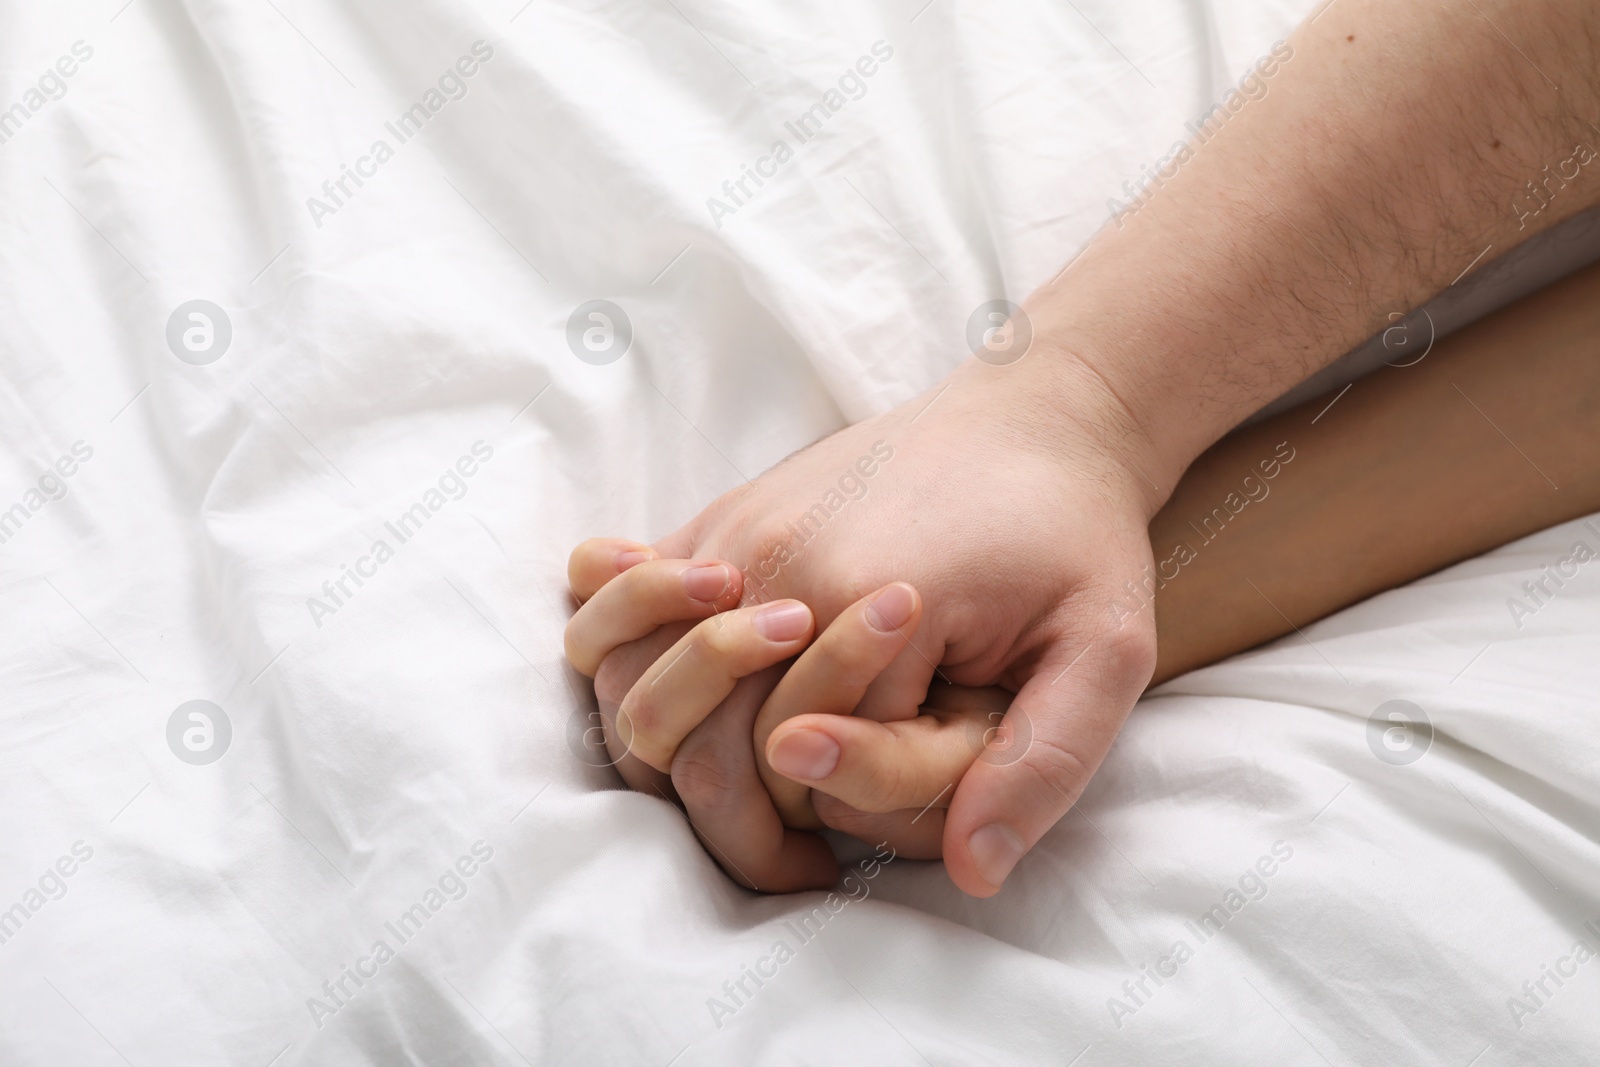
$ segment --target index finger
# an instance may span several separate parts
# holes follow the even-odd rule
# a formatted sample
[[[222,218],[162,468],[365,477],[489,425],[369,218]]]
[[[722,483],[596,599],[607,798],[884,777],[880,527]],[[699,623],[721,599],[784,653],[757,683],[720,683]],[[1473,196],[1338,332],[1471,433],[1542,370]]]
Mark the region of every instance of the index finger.
[[[642,637],[669,622],[703,618],[734,607],[740,599],[739,571],[731,565],[712,560],[668,560],[642,562],[602,587],[571,616],[564,634],[564,648],[569,661],[579,672],[592,677],[612,649]]]

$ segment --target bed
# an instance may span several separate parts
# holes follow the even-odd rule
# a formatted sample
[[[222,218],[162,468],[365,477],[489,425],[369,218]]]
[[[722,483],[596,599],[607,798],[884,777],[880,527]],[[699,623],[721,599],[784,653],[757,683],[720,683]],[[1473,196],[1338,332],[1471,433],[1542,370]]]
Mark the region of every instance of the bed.
[[[657,537],[803,444],[924,389],[962,358],[966,316],[983,301],[1024,296],[1125,204],[1146,169],[1312,8],[1307,2],[1219,0],[776,4],[159,0],[0,5],[0,322],[0,641],[0,1061],[9,1064],[638,1064],[1447,1064],[1589,1063],[1600,1046],[1600,724],[1600,564],[1574,561],[1578,543],[1600,552],[1600,518],[1568,523],[1358,605],[1282,641],[1168,683],[1142,701],[1089,792],[992,901],[963,898],[935,865],[850,851],[866,877],[845,898],[753,896],[724,879],[673,807],[625,789],[592,749],[592,694],[560,657],[566,551],[594,532]],[[1522,584],[1559,567],[1571,575],[1535,606]]]

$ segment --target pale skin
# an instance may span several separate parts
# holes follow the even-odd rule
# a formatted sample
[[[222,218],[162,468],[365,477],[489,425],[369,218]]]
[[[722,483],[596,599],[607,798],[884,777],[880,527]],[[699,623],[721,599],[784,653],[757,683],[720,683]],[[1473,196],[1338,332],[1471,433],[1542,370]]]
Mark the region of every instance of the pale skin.
[[[1003,367],[970,360],[927,395],[828,438],[715,503],[647,555],[749,567],[788,542],[783,527],[879,440],[896,450],[869,497],[848,509],[769,584],[771,595],[799,604],[824,632],[871,592],[902,581],[919,594],[918,625],[894,631],[906,645],[873,675],[853,716],[828,716],[832,723],[912,725],[936,671],[958,686],[998,685],[1016,694],[997,737],[1021,756],[978,760],[946,794],[938,849],[955,884],[977,897],[994,894],[1023,855],[1075,802],[1139,694],[1162,665],[1203,662],[1222,646],[1267,636],[1261,606],[1239,607],[1239,622],[1205,627],[1213,647],[1183,656],[1181,638],[1158,632],[1158,615],[1208,582],[1201,569],[1227,552],[1220,538],[1157,597],[1157,611],[1117,612],[1124,589],[1167,556],[1159,519],[1165,504],[1194,504],[1179,476],[1252,411],[1445,286],[1491,249],[1493,256],[1598,200],[1594,166],[1565,183],[1535,216],[1513,204],[1578,142],[1599,139],[1600,9],[1552,0],[1454,0],[1446,5],[1338,0],[1289,39],[1295,55],[1273,76],[1268,94],[1245,107],[1119,227],[1107,227],[1079,258],[1026,302],[1035,338],[1025,358]],[[744,745],[677,723],[678,749],[647,753],[676,776],[681,761],[706,795],[746,771],[764,797],[750,742],[762,701],[754,696],[797,647],[727,687],[723,718],[744,722]],[[647,633],[664,618],[646,598],[618,597],[612,609],[633,643],[587,665],[618,701],[673,642]],[[791,829],[748,882],[772,889],[819,884],[827,864],[801,831]],[[1285,605],[1261,579],[1251,579],[1288,616],[1405,579],[1386,544],[1367,569]],[[1457,551],[1496,544],[1510,520],[1489,516],[1467,533],[1439,537],[1412,525],[1438,565]],[[1274,516],[1291,511],[1267,501],[1239,515],[1239,529],[1271,554]],[[1298,457],[1272,485],[1280,503],[1318,455],[1296,444]],[[1335,480],[1383,473],[1345,459]],[[773,756],[794,722],[774,729],[761,751]],[[729,847],[699,818],[695,824],[713,852]],[[605,584],[576,575],[573,588],[583,600]],[[1397,478],[1428,500],[1438,483]],[[729,823],[722,838],[766,831]]]
[[[1173,559],[1179,543],[1198,547],[1153,597],[1159,654],[1152,685],[1289,632],[1350,603],[1553,524],[1600,509],[1600,363],[1600,270],[1597,265],[1437,344],[1420,363],[1381,371],[1357,384],[1330,409],[1325,397],[1231,435],[1197,460],[1149,527],[1158,560]],[[825,824],[875,843],[887,840],[904,857],[938,857],[950,791],[983,752],[1002,765],[1015,754],[987,747],[1012,695],[999,687],[972,689],[936,683],[917,719],[880,722],[851,714],[862,685],[906,638],[873,625],[864,603],[839,615],[807,660],[779,678],[775,670],[725,703],[729,684],[692,686],[675,706],[676,723],[633,745],[678,776],[654,775],[663,795],[689,794],[716,856],[731,876],[764,889],[831,886],[831,857],[794,830]],[[662,559],[636,543],[595,538],[573,553],[574,589],[607,588],[616,602],[651,603],[656,623],[705,619],[707,610],[680,590],[687,561]],[[614,616],[600,597],[587,598],[569,630],[569,649],[580,668],[606,661],[626,677],[629,658],[660,664],[658,641],[686,632],[684,624],[636,642],[613,619],[641,627],[636,608]],[[726,643],[696,651],[698,669],[727,680],[776,662],[806,640],[767,648],[730,589],[720,601]],[[708,783],[695,765],[711,747],[748,737],[754,723],[756,757],[735,789],[731,778]],[[803,761],[825,753],[823,774],[786,777],[772,770],[773,757],[797,739]],[[613,752],[631,785],[652,789],[613,729]],[[1231,494],[1254,497],[1219,529],[1213,516]],[[1286,442],[1294,457],[1266,477],[1261,462],[1279,457]],[[754,810],[768,812],[764,829],[742,837]],[[899,628],[913,632],[921,605]],[[610,723],[616,702],[601,701]]]

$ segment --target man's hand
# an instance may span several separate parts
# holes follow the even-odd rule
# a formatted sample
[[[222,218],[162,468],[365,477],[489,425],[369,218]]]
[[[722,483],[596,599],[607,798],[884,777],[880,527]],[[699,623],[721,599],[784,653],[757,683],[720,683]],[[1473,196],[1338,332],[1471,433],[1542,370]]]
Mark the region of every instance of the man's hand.
[[[987,896],[1080,793],[1152,670],[1156,651],[1151,616],[1117,605],[1127,583],[1140,584],[1152,558],[1145,526],[1189,462],[1252,412],[1474,267],[1600,199],[1594,170],[1570,170],[1600,122],[1600,84],[1595,77],[1600,9],[1568,0],[1455,0],[1439,5],[1346,0],[1325,6],[1293,36],[1266,93],[1207,113],[1194,143],[1158,170],[1130,209],[1029,302],[1036,349],[1011,367],[966,363],[944,386],[889,414],[840,432],[723,499],[657,547],[663,556],[728,558],[766,595],[801,599],[824,624],[874,587],[903,578],[925,597],[924,621],[907,651],[865,692],[862,715],[886,721],[909,714],[935,671],[967,685],[998,681],[1019,693],[992,752],[959,783],[944,831],[944,861],[963,890]],[[847,496],[865,468],[877,469],[864,498]]]
[[[1055,353],[1006,367],[970,362],[943,389],[824,440],[714,503],[693,522],[655,546],[664,557],[730,560],[742,565],[746,595],[788,597],[809,605],[824,627],[866,592],[900,579],[922,591],[923,618],[908,647],[863,693],[858,716],[893,721],[914,715],[936,674],[959,686],[1005,685],[1019,694],[985,755],[955,788],[944,831],[943,858],[956,884],[975,896],[994,894],[1021,857],[1077,799],[1149,678],[1156,660],[1152,614],[1130,610],[1124,584],[1139,580],[1151,558],[1147,529],[1157,498],[1141,474],[1135,435],[1114,396],[1065,354]],[[771,748],[778,769],[832,758],[824,735],[799,739],[810,748],[793,756]],[[841,486],[867,485],[859,500],[840,493]]]

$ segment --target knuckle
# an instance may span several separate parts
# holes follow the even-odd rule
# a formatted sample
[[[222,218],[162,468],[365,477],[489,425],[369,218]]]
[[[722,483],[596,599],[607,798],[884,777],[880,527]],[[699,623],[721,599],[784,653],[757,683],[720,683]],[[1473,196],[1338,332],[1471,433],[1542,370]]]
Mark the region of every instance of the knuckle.
[[[1139,622],[1126,625],[1106,638],[1102,661],[1107,683],[1119,690],[1141,690],[1153,675],[1157,660],[1157,639],[1153,621],[1141,615]]]
[[[598,538],[589,538],[577,545],[570,554],[567,567],[569,587],[576,591],[583,587],[587,569],[596,554]]]
[[[632,727],[634,737],[623,739],[631,742],[634,750],[646,748],[645,743],[662,725],[662,710],[648,687],[636,685],[621,701],[619,715],[626,715]]]
[[[683,576],[692,568],[688,562],[679,560],[652,560],[629,569],[614,579],[631,600],[658,617],[666,616],[683,617],[685,608],[695,602],[688,597]]]
[[[792,583],[786,576],[791,566],[809,551],[807,543],[782,523],[764,515],[758,518],[738,524],[740,541],[751,546],[749,553],[739,556],[748,562],[743,569],[745,602],[763,602],[781,598]]]
[[[599,560],[604,550],[610,543],[610,539],[602,537],[590,537],[579,543],[574,549],[569,559],[569,566],[578,566]]]
[[[635,679],[628,675],[620,657],[612,656],[602,661],[592,678],[597,699],[603,706],[615,708],[625,699]]]
[[[1047,789],[1058,793],[1070,803],[1075,804],[1094,772],[1092,763],[1070,747],[1045,737],[1035,736],[1025,757],[1016,764],[1032,775]]]
[[[565,656],[575,669],[584,675],[594,677],[596,669],[587,656],[582,642],[583,628],[579,619],[575,616],[565,627],[563,635],[563,647]]]
[[[719,614],[702,622],[695,628],[694,645],[701,654],[710,659],[722,662],[736,659],[741,648],[740,634],[737,627],[730,623],[725,615]]]
[[[818,792],[812,798],[814,809],[819,819],[829,828],[855,836],[857,831],[865,831],[877,826],[882,819],[878,815],[858,809],[837,798]]]
[[[671,764],[671,777],[674,787],[687,804],[702,809],[714,809],[726,806],[732,801],[743,782],[742,769],[731,765],[730,761],[718,757],[716,752],[701,748],[694,751],[680,753]]]
[[[939,605],[940,617],[946,632],[956,634],[985,633],[993,628],[993,600],[980,600],[970,596],[955,596]]]
[[[865,811],[879,814],[907,807],[909,803],[905,798],[908,776],[906,768],[902,762],[896,759],[877,759],[864,767],[859,782],[859,792],[854,798],[857,807]]]
[[[864,689],[883,671],[885,658],[884,642],[892,642],[891,651],[904,643],[892,632],[888,635],[875,635],[878,640],[862,640],[860,634],[851,634],[849,638],[819,642],[814,653],[821,661],[819,667],[832,686],[846,690]]]

